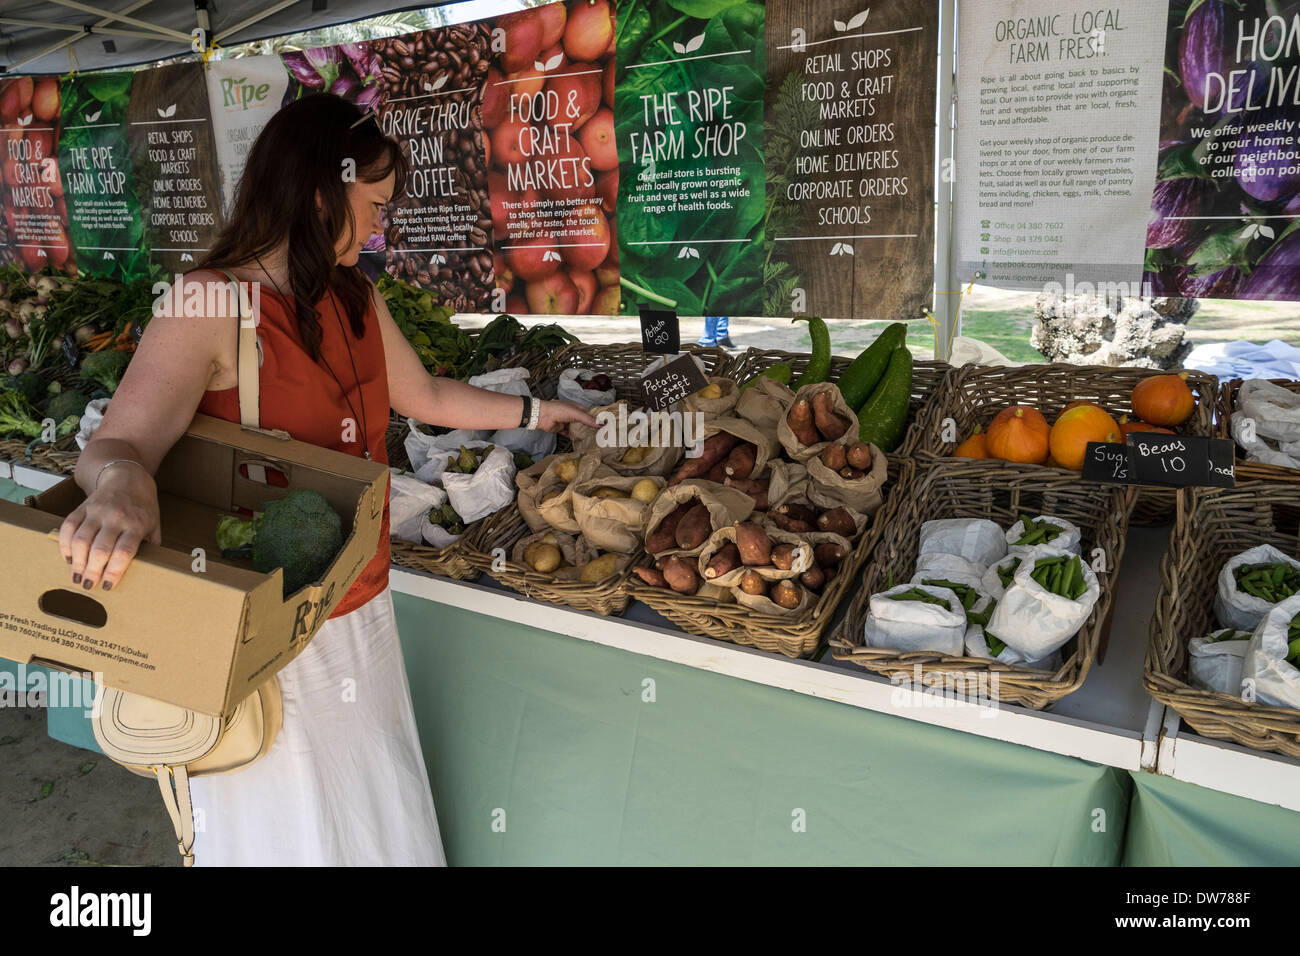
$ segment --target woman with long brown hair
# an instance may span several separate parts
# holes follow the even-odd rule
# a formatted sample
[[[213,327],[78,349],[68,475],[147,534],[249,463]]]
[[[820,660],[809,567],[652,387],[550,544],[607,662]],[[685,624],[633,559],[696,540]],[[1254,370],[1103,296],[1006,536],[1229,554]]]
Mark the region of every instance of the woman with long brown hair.
[[[406,187],[407,163],[397,143],[382,134],[374,117],[335,95],[316,94],[292,103],[272,117],[251,149],[228,222],[202,267],[182,277],[184,300],[195,283],[228,282],[220,268],[257,287],[260,425],[326,448],[386,463],[385,433],[390,407],[405,416],[451,428],[500,429],[529,425],[556,433],[573,421],[596,424],[587,411],[569,402],[521,399],[430,376],[395,324],[382,297],[356,266],[363,244],[381,228],[380,211]],[[196,825],[195,860],[205,864],[442,864],[444,856],[412,709],[388,582],[389,544],[386,506],[378,550],[336,610],[302,653],[277,675],[284,700],[284,724],[266,758],[237,773],[191,780]],[[197,411],[238,422],[237,366],[238,314],[189,318],[156,311],[100,426],[80,457],[74,477],[88,497],[61,525],[60,544],[75,583],[86,588],[118,586],[141,544],[162,542],[155,470]]]

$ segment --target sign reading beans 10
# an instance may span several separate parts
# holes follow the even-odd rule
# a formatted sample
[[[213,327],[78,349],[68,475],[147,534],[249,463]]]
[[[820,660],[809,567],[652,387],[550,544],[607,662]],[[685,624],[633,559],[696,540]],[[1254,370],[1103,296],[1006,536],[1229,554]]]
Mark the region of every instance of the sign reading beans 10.
[[[314,92],[335,92],[376,113],[382,129],[400,141],[413,169],[405,190],[388,207],[385,231],[365,247],[372,264],[430,291],[459,311],[541,314],[636,314],[645,305],[684,314],[916,318],[929,300],[933,279],[933,189],[938,0],[563,0],[519,12],[393,37],[285,54],[71,78],[15,78],[0,82],[0,122],[9,139],[2,169],[0,261],[134,277],[157,265],[169,272],[190,268],[211,247],[255,137],[276,110]]]

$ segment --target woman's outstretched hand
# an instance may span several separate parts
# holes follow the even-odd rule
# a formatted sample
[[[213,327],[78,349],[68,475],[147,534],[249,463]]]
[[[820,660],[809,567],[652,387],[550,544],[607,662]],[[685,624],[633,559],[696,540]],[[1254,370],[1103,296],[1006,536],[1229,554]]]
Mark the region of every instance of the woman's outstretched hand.
[[[60,550],[70,566],[73,583],[88,589],[102,583],[105,590],[120,582],[122,575],[135,556],[141,543],[161,544],[161,535],[157,489],[152,477],[138,465],[122,464],[104,471],[99,484],[83,503],[66,517],[60,528]]]
[[[566,400],[542,400],[538,429],[553,433],[565,432],[569,423],[580,422],[593,428],[598,427],[598,423],[587,409],[576,403]]]

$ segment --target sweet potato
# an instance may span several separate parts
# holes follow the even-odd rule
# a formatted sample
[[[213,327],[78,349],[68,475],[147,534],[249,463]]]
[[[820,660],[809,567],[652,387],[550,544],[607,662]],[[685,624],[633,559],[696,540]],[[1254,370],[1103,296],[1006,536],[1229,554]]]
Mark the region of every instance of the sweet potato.
[[[728,573],[741,565],[740,555],[738,549],[734,543],[728,542],[714,554],[705,568],[704,577],[709,580]]]
[[[833,471],[839,472],[846,464],[846,455],[844,446],[839,444],[831,444],[825,448],[820,457],[822,464]]]
[[[725,469],[726,461],[720,461],[714,465],[706,475],[706,480],[712,481],[721,484],[725,482],[727,476]]]
[[[822,568],[817,564],[813,564],[809,569],[800,574],[799,579],[802,585],[815,593],[820,593],[826,583],[826,575]]]
[[[822,568],[827,584],[833,581],[837,577],[840,567],[838,564]]]
[[[668,480],[667,485],[673,486],[687,479],[705,477],[716,463],[724,460],[731,450],[740,440],[737,436],[724,432],[719,432],[704,440],[700,457],[686,459]]]
[[[701,546],[712,532],[710,515],[706,506],[702,503],[696,502],[677,524],[675,535],[676,544],[680,548],[691,550]]]
[[[846,466],[838,471],[840,477],[846,480],[859,480],[865,477],[866,473],[859,469],[850,466]]]
[[[816,565],[824,569],[837,567],[844,556],[845,550],[843,546],[835,542],[823,542],[814,546],[814,560]]]
[[[831,393],[827,391],[822,391],[815,395],[811,404],[814,420],[814,426],[824,440],[837,441],[845,434],[849,427],[849,421],[843,416],[834,410]]]
[[[753,522],[736,522],[736,542],[742,562],[747,567],[771,565],[772,545],[771,539],[759,525]]]
[[[795,552],[799,546],[789,543],[781,543],[773,547],[771,553],[771,565],[779,570],[786,571],[792,568],[796,558]]]
[[[769,482],[750,479],[728,477],[724,483],[729,487],[734,487],[755,500],[754,510],[765,511],[769,506]]]
[[[658,526],[647,534],[645,546],[647,552],[654,554],[667,550],[675,546],[676,542],[676,529],[684,515],[695,505],[696,501],[692,500],[680,505],[662,519]]]
[[[800,585],[791,580],[783,580],[775,583],[772,588],[769,597],[774,603],[783,608],[792,609],[798,607],[803,597],[803,590]]]
[[[634,568],[634,573],[638,575],[644,583],[650,586],[661,588],[667,588],[668,586],[663,572],[654,568],[642,566]]]
[[[756,463],[757,448],[752,442],[740,442],[729,453],[725,463],[725,473],[731,477],[747,479],[751,477]]]
[[[672,556],[664,561],[663,575],[670,588],[678,593],[694,595],[699,588],[700,583],[694,562],[688,559],[677,556]]]
[[[751,595],[765,595],[767,591],[767,582],[756,572],[752,570],[747,570],[741,577],[739,584],[740,589],[744,592]]]
[[[812,407],[806,398],[799,398],[792,404],[787,416],[787,424],[797,440],[803,446],[819,444],[822,440],[814,424]]]
[[[814,526],[818,515],[812,507],[798,502],[788,502],[779,506],[778,512],[794,520],[805,522]]]
[[[853,441],[846,450],[847,465],[863,471],[869,471],[872,466],[872,457],[869,445],[860,441]]]
[[[800,534],[816,531],[816,523],[793,518],[779,512],[769,514],[772,521],[777,527],[786,532]]]
[[[820,530],[837,534],[847,538],[852,538],[856,534],[857,528],[852,516],[844,507],[838,507],[825,512],[819,517],[817,523]]]

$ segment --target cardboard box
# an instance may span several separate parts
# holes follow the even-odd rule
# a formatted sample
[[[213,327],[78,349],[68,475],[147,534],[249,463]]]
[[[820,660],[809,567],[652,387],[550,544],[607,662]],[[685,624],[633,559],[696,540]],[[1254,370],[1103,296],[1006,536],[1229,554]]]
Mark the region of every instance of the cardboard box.
[[[61,521],[86,498],[71,477],[22,505],[0,500],[0,657],[73,671],[102,673],[102,684],[215,716],[228,713],[256,687],[296,657],[336,607],[376,551],[387,492],[388,468],[383,464],[253,430],[199,414],[157,470],[163,538],[161,547],[145,543],[115,589],[88,591],[71,584],[69,569],[57,546]],[[284,599],[281,570],[260,574],[246,561],[223,559],[215,538],[217,518],[243,507],[254,511],[298,488],[319,491],[342,517],[346,540],[336,560],[321,580]],[[287,475],[288,487],[266,485],[264,468],[275,468]]]

